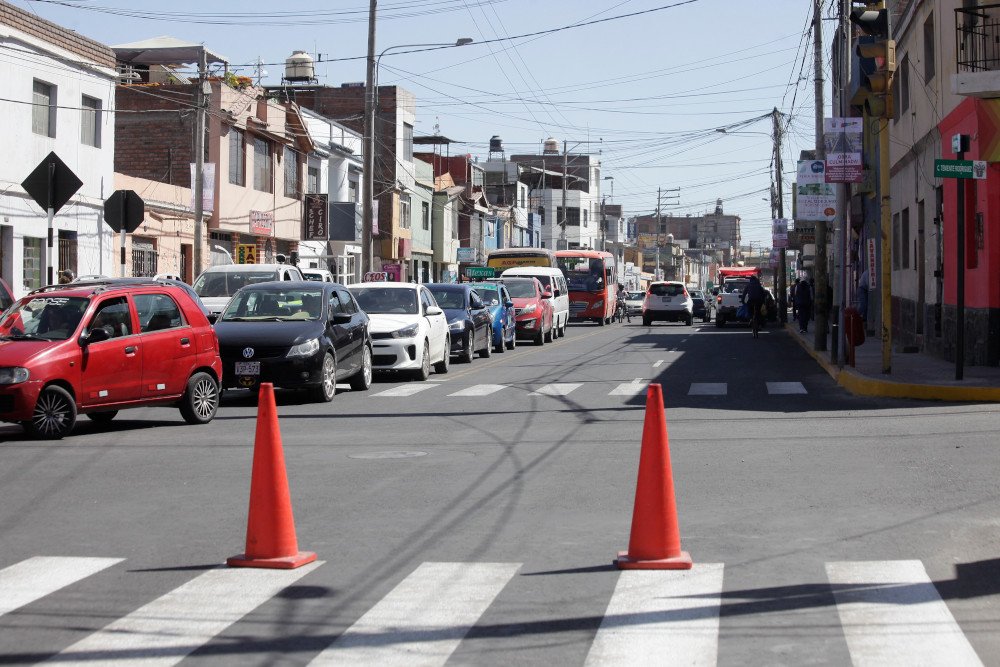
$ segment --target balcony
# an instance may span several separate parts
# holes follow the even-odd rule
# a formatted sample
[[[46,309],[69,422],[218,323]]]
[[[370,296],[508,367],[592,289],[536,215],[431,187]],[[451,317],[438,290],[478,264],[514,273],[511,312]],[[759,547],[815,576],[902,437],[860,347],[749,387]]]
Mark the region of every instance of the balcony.
[[[957,73],[952,76],[952,92],[959,95],[983,98],[991,98],[1000,97],[1000,3],[981,6],[955,9],[956,17],[956,47]]]

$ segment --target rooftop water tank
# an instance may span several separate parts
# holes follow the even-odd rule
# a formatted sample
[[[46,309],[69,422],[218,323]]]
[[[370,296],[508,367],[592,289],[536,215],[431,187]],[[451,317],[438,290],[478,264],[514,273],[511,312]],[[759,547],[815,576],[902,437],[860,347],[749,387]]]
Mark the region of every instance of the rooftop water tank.
[[[543,148],[543,154],[560,154],[558,143],[553,137],[550,137],[544,141]]]
[[[284,80],[290,82],[309,82],[315,80],[315,71],[313,58],[305,51],[297,50],[285,61],[285,73]]]
[[[489,152],[499,152],[503,151],[502,140],[498,135],[493,135],[490,140],[489,145]]]

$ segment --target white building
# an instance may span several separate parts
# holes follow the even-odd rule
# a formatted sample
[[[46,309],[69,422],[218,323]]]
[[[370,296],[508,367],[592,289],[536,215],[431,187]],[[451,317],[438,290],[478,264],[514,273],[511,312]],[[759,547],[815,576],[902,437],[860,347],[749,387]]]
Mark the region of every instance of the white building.
[[[16,297],[48,282],[44,266],[54,266],[53,275],[64,267],[80,274],[110,274],[116,251],[113,231],[103,222],[103,201],[114,192],[114,124],[115,54],[106,46],[0,0],[0,78],[7,101],[0,101],[4,121],[0,126],[0,140],[6,159],[0,162],[0,274],[10,285]],[[54,152],[84,184],[54,217],[53,248],[49,255],[47,213],[29,197],[20,184],[50,152]]]

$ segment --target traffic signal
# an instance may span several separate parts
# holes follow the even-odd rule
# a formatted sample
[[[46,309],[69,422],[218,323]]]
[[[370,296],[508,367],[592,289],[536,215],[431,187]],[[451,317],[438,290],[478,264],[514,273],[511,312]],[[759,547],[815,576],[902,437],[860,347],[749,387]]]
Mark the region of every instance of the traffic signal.
[[[895,41],[889,38],[890,27],[888,9],[870,9],[852,9],[850,19],[867,37],[859,37],[856,52],[863,66],[859,68],[860,87],[864,92],[866,108],[871,116],[888,118],[894,115],[894,102],[892,94],[892,81],[896,68],[896,48]]]

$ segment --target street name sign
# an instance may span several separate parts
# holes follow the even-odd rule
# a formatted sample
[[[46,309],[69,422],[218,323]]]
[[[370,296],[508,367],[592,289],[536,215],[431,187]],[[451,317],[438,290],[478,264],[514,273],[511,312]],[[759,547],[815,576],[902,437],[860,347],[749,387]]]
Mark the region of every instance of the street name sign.
[[[465,271],[467,277],[473,279],[490,278],[494,278],[496,274],[495,268],[491,267],[466,267]]]
[[[960,178],[982,180],[986,179],[987,161],[957,160],[950,160],[936,159],[934,165],[934,178]]]

